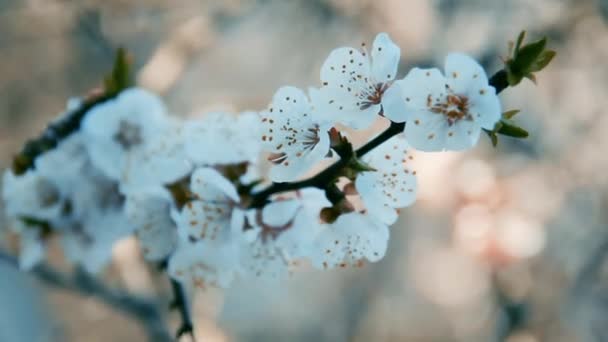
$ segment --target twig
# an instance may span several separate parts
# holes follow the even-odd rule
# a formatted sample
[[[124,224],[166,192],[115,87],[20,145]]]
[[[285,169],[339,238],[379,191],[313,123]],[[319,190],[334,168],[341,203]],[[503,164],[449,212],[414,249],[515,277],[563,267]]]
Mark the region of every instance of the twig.
[[[87,112],[97,105],[113,98],[115,94],[105,95],[97,96],[86,101],[76,109],[66,114],[65,117],[50,123],[39,136],[26,142],[20,153],[16,155],[13,161],[12,169],[15,174],[22,174],[34,167],[34,162],[37,157],[47,151],[56,147],[59,142],[78,129],[82,120]]]
[[[178,309],[182,320],[181,325],[178,329],[176,335],[178,339],[182,336],[186,334],[192,335],[191,336],[194,341],[195,337],[194,336],[193,325],[187,299],[186,294],[182,285],[178,282],[172,279],[171,280],[171,284],[174,297],[170,307]]]
[[[166,326],[160,307],[156,301],[149,299],[140,297],[115,289],[108,288],[80,268],[76,268],[75,272],[71,276],[58,271],[47,265],[42,264],[35,267],[31,272],[37,279],[44,283],[56,288],[81,294],[81,295],[93,297],[114,309],[122,312],[137,320],[144,328],[150,342],[174,341]],[[0,251],[0,260],[16,267],[18,266],[17,260],[12,256]]]
[[[499,283],[496,272],[494,271],[492,278],[493,289],[497,306],[499,311],[496,324],[495,341],[498,342],[505,342],[514,332],[523,327],[528,319],[529,307],[528,303],[525,301],[516,301],[509,297],[504,291]]]
[[[349,160],[345,160],[344,158],[340,158],[339,160],[318,174],[310,178],[298,182],[286,183],[274,183],[265,189],[253,195],[250,208],[259,208],[264,206],[272,195],[279,193],[296,190],[308,187],[314,187],[322,189],[326,189],[328,183],[335,179],[343,170],[348,164]],[[399,133],[403,132],[406,123],[397,123],[391,122],[390,126],[378,136],[356,150],[355,157],[361,157]],[[494,74],[489,80],[489,84],[495,88],[497,94],[501,92],[508,87],[507,72],[503,69]]]

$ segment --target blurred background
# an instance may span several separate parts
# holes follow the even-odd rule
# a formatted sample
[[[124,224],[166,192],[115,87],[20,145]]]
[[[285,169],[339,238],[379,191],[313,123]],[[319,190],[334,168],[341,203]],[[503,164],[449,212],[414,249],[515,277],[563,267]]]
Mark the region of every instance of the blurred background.
[[[403,211],[399,223],[392,227],[388,256],[379,263],[333,272],[319,272],[305,268],[285,282],[273,285],[243,279],[226,291],[210,290],[196,296],[195,332],[199,341],[497,341],[522,342],[553,341],[608,341],[608,274],[605,267],[608,249],[608,116],[603,106],[608,106],[608,0],[469,0],[301,0],[297,1],[245,0],[206,1],[200,0],[0,0],[0,167],[4,169],[26,139],[39,133],[46,123],[64,109],[67,98],[88,93],[110,67],[116,46],[126,46],[135,58],[138,84],[162,95],[175,115],[187,117],[215,110],[238,111],[264,109],[277,87],[318,85],[319,68],[333,47],[370,44],[377,32],[387,31],[402,49],[401,78],[411,66],[441,66],[448,51],[463,51],[480,59],[490,74],[501,68],[501,56],[507,55],[507,42],[525,28],[532,38],[546,35],[558,58],[538,76],[538,87],[527,81],[501,94],[504,109],[523,109],[515,120],[530,131],[532,137],[519,141],[503,138],[495,149],[484,135],[478,147],[465,153],[417,154],[419,202]],[[0,341],[138,341],[146,336],[137,322],[94,299],[47,287],[32,277],[0,264]],[[134,241],[125,241],[115,249],[115,262],[103,276],[111,285],[136,293],[168,298],[167,283],[141,260]],[[51,251],[51,263],[68,271],[57,251]],[[359,142],[382,127],[355,134]],[[179,321],[176,313],[166,313],[174,329]]]

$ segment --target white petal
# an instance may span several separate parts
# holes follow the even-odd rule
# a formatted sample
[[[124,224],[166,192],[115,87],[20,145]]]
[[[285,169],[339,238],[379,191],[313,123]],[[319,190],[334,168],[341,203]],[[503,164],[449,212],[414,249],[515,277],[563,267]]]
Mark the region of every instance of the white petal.
[[[161,195],[137,193],[128,196],[125,205],[125,212],[130,222],[133,226],[141,247],[143,255],[146,260],[157,261],[163,260],[175,249],[177,242],[177,228],[170,214],[171,206],[171,200]]]
[[[387,82],[393,80],[396,76],[398,66],[400,58],[400,49],[390,38],[387,33],[381,33],[376,36],[373,44],[371,53],[372,59],[371,68],[373,77],[376,82]]]
[[[237,253],[239,245],[231,241],[221,244],[211,244],[201,241],[196,243],[186,242],[182,242],[169,260],[168,268],[168,272],[170,276],[188,287],[198,289],[204,289],[208,286],[228,287],[233,280],[238,266],[239,253]]]
[[[457,151],[469,149],[476,145],[479,139],[481,130],[479,125],[476,122],[468,120],[460,120],[454,124],[449,129],[445,141],[445,149]]]
[[[132,88],[121,93],[117,98],[107,101],[92,108],[82,121],[82,130],[84,137],[84,141],[92,160],[96,167],[100,168],[107,176],[117,180],[123,173],[127,158],[126,154],[137,153],[138,149],[156,137],[159,131],[163,129],[167,123],[166,110],[161,100],[156,96],[144,90],[137,88]],[[124,123],[136,128],[139,140],[137,144],[127,149],[118,142],[116,137]]]
[[[363,78],[369,78],[371,69],[370,68],[369,58],[356,49],[347,47],[344,47],[333,50],[325,61],[321,68],[320,77],[323,84],[338,87],[341,85],[344,87],[350,86],[360,82],[368,82]]]
[[[365,161],[377,171],[365,172],[358,176],[355,183],[356,188],[361,197],[370,216],[386,224],[393,224],[397,218],[395,208],[400,208],[411,205],[415,200],[416,196],[417,182],[413,170],[409,166],[412,162],[413,157],[409,151],[409,147],[402,133],[392,138],[364,157]]]
[[[278,152],[282,152],[283,148],[287,148],[288,138],[294,135],[293,129],[300,132],[309,128],[314,124],[311,119],[312,113],[312,108],[305,94],[300,89],[293,87],[281,87],[275,94],[271,105],[268,111],[260,113],[262,124],[261,135],[261,140],[266,150]]]
[[[226,201],[229,199],[235,202],[239,202],[239,195],[234,185],[216,170],[211,168],[198,168],[193,173],[191,177],[191,183],[190,187],[192,191],[202,199],[208,201]]]
[[[279,227],[287,224],[294,219],[295,216],[301,205],[298,200],[292,199],[287,200],[279,200],[272,202],[264,207],[262,211],[262,219],[264,223],[270,226],[275,227]]]
[[[371,219],[369,216],[358,213],[348,213],[350,214],[341,215],[336,222],[331,225],[326,225],[325,230],[320,234],[316,243],[317,252],[312,257],[312,262],[315,267],[323,269],[330,269],[338,266],[343,267],[350,265],[356,265],[364,259],[374,262],[379,260],[385,255],[389,234],[387,226]]]
[[[312,150],[306,153],[297,154],[287,154],[286,159],[272,166],[269,173],[269,178],[275,182],[286,182],[296,180],[323,160],[329,151],[330,144],[328,132],[319,130],[319,141]]]
[[[367,128],[376,118],[381,108],[378,104],[369,103],[368,97],[376,92],[375,88],[380,82],[375,81],[372,76],[368,56],[364,56],[360,51],[352,48],[341,48],[333,50],[321,68],[321,78],[323,86],[315,97],[315,109],[326,115],[331,115],[333,119],[355,129]]]
[[[228,238],[230,232],[232,216],[232,210],[230,206],[225,203],[208,202],[196,200],[186,203],[179,216],[177,224],[178,226],[178,232],[182,239],[197,240],[222,240]]]
[[[181,133],[181,127],[169,127],[164,133],[145,146],[141,153],[131,156],[129,166],[126,170],[122,178],[123,187],[143,188],[156,186],[171,183],[185,176],[192,170],[193,166],[186,156],[183,141],[184,138]]]
[[[404,132],[407,140],[411,146],[418,150],[430,152],[441,151],[445,148],[445,141],[448,134],[449,125],[444,116],[423,110],[419,110],[411,113],[411,116],[406,125]]]
[[[409,114],[410,109],[406,106],[404,97],[399,82],[396,82],[388,88],[383,95],[381,104],[383,111],[383,115],[390,120],[397,123],[404,122],[408,120]]]
[[[354,129],[364,129],[369,127],[377,117],[381,107],[379,104],[372,104],[364,107],[363,103],[366,96],[359,97],[359,93],[365,91],[371,91],[371,84],[362,83],[355,88],[351,85],[343,88],[330,85],[322,87],[317,91],[310,94],[315,108],[315,118],[323,115],[327,116],[330,122],[338,122],[348,126]]]
[[[34,267],[44,259],[46,253],[46,249],[41,237],[39,229],[31,228],[27,228],[20,233],[20,246],[19,263],[20,269],[27,271]]]
[[[322,229],[322,224],[320,220],[320,212],[322,208],[331,206],[325,195],[324,191],[313,188],[306,188],[299,191],[297,199],[300,205],[291,228],[279,235],[276,241],[277,246],[280,246],[287,256],[292,259],[296,258],[309,257],[313,252],[314,241],[316,237]]]
[[[500,101],[497,95],[496,95],[494,87],[490,86],[480,87],[475,93],[475,89],[469,94],[470,102],[470,106],[469,111],[475,122],[483,128],[492,130],[501,117],[501,108]]]
[[[486,73],[479,63],[469,56],[461,53],[452,53],[447,56],[445,66],[445,76],[450,82],[450,86],[455,93],[459,95],[466,95],[470,93],[472,89],[477,89],[488,85],[488,79]]]
[[[444,98],[446,91],[446,79],[437,68],[427,69],[413,68],[406,76],[403,80],[397,81],[394,84],[398,84],[401,89],[403,98],[406,106],[410,111],[428,109],[428,100],[429,96],[434,99],[437,98]]]

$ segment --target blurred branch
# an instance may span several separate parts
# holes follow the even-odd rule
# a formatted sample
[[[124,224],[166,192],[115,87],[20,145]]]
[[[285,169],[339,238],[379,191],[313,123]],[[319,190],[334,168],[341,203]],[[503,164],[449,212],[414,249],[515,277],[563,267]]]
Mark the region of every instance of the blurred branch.
[[[589,257],[582,266],[580,271],[575,280],[572,289],[572,293],[575,298],[588,292],[590,286],[597,284],[602,268],[608,256],[608,235],[606,235],[601,243],[591,252]]]
[[[174,341],[166,326],[160,307],[155,300],[140,297],[115,289],[109,288],[78,267],[73,274],[69,275],[58,271],[48,265],[42,264],[33,269],[30,273],[40,281],[53,287],[63,290],[77,293],[81,295],[94,298],[114,309],[128,315],[139,322],[145,330],[149,341]],[[0,250],[0,260],[18,268],[18,263],[16,258]]]
[[[182,285],[178,282],[172,279],[171,280],[171,284],[174,297],[170,307],[178,309],[182,320],[181,325],[178,329],[176,335],[178,339],[182,336],[186,334],[191,335],[192,339],[195,340],[193,329],[193,324],[192,322],[185,291]]]
[[[525,324],[528,319],[529,307],[528,303],[522,300],[518,301],[511,298],[503,289],[499,281],[495,270],[492,276],[492,282],[495,296],[496,304],[499,310],[496,324],[495,341],[498,342],[502,342],[507,341],[508,337],[518,330],[524,327]]]

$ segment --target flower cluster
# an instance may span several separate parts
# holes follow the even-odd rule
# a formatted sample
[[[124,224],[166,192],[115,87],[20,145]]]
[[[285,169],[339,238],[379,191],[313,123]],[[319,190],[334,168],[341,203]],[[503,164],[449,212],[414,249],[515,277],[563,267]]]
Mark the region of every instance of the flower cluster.
[[[415,202],[417,186],[413,151],[465,150],[476,145],[482,129],[492,130],[501,117],[500,101],[483,68],[471,58],[462,54],[449,54],[443,73],[437,69],[413,69],[402,79],[397,79],[401,51],[385,32],[378,35],[369,50],[344,47],[332,51],[320,70],[320,85],[305,91],[288,85],[277,90],[266,110],[239,114],[211,113],[192,121],[170,116],[160,98],[140,88],[130,88],[88,110],[78,129],[50,151],[36,158],[34,167],[21,175],[5,171],[3,194],[12,228],[21,236],[21,265],[27,269],[42,259],[46,242],[58,235],[69,259],[96,273],[110,260],[112,245],[120,238],[136,235],[146,260],[167,262],[169,275],[190,287],[227,286],[237,277],[280,279],[305,263],[324,270],[378,261],[385,255],[392,225],[397,221],[399,210]],[[389,120],[403,128],[372,149],[358,154],[347,138],[349,130],[367,129],[377,120]]]

